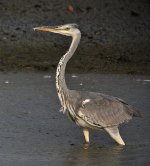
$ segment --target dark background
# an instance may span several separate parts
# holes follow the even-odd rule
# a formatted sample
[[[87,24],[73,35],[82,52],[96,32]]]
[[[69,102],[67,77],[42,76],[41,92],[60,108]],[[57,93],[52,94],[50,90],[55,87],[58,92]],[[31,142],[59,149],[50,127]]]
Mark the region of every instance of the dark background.
[[[26,70],[55,71],[58,61],[62,55],[62,54],[66,52],[71,42],[71,38],[59,35],[50,34],[45,32],[35,32],[31,29],[36,26],[51,25],[58,25],[68,23],[75,23],[79,24],[82,34],[82,39],[76,54],[69,63],[67,69],[68,72],[86,72],[111,73],[150,74],[150,14],[150,1],[148,0],[99,0],[71,0],[73,1],[67,0],[24,0],[0,0],[0,71],[22,71]]]

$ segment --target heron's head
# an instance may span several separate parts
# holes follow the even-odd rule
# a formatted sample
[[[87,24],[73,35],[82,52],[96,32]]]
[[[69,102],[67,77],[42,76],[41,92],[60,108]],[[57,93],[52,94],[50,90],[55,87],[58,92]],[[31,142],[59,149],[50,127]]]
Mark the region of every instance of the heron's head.
[[[73,36],[79,34],[80,34],[80,32],[78,28],[78,25],[76,24],[64,24],[66,25],[54,26],[45,26],[33,28],[35,30],[46,31],[54,33],[57,33],[68,36]]]

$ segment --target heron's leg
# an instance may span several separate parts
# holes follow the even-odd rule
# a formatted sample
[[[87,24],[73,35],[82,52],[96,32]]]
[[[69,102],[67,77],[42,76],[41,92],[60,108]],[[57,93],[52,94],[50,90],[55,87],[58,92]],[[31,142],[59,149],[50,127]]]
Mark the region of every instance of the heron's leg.
[[[85,143],[88,144],[89,142],[89,130],[87,128],[83,128],[83,132],[85,140]]]
[[[125,144],[123,140],[120,135],[119,130],[117,126],[113,127],[111,127],[105,128],[105,129],[110,136],[119,144],[121,145],[125,145]]]

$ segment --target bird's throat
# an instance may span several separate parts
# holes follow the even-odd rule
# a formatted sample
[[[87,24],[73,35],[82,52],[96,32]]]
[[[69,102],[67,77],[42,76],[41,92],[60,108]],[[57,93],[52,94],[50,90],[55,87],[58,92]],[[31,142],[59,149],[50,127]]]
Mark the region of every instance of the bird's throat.
[[[56,86],[58,94],[58,96],[60,100],[61,104],[64,108],[65,110],[66,108],[66,102],[65,104],[66,95],[68,94],[68,90],[65,79],[65,71],[67,63],[69,60],[73,55],[80,41],[81,35],[79,34],[80,35],[75,35],[73,36],[71,45],[68,51],[67,51],[65,55],[63,55],[58,64],[56,74]]]

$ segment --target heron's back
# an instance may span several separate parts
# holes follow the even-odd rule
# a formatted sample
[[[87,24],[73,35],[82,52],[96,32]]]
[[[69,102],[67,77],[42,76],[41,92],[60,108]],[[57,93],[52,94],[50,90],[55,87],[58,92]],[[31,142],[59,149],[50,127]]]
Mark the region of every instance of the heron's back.
[[[94,126],[99,127],[103,127],[103,128],[111,126],[117,126],[122,123],[125,122],[129,121],[134,116],[140,116],[140,113],[134,109],[129,105],[121,99],[111,96],[106,95],[101,93],[90,92],[82,91],[77,91],[71,90],[69,102],[70,103],[73,105],[74,109],[75,115],[83,120],[87,123]]]

